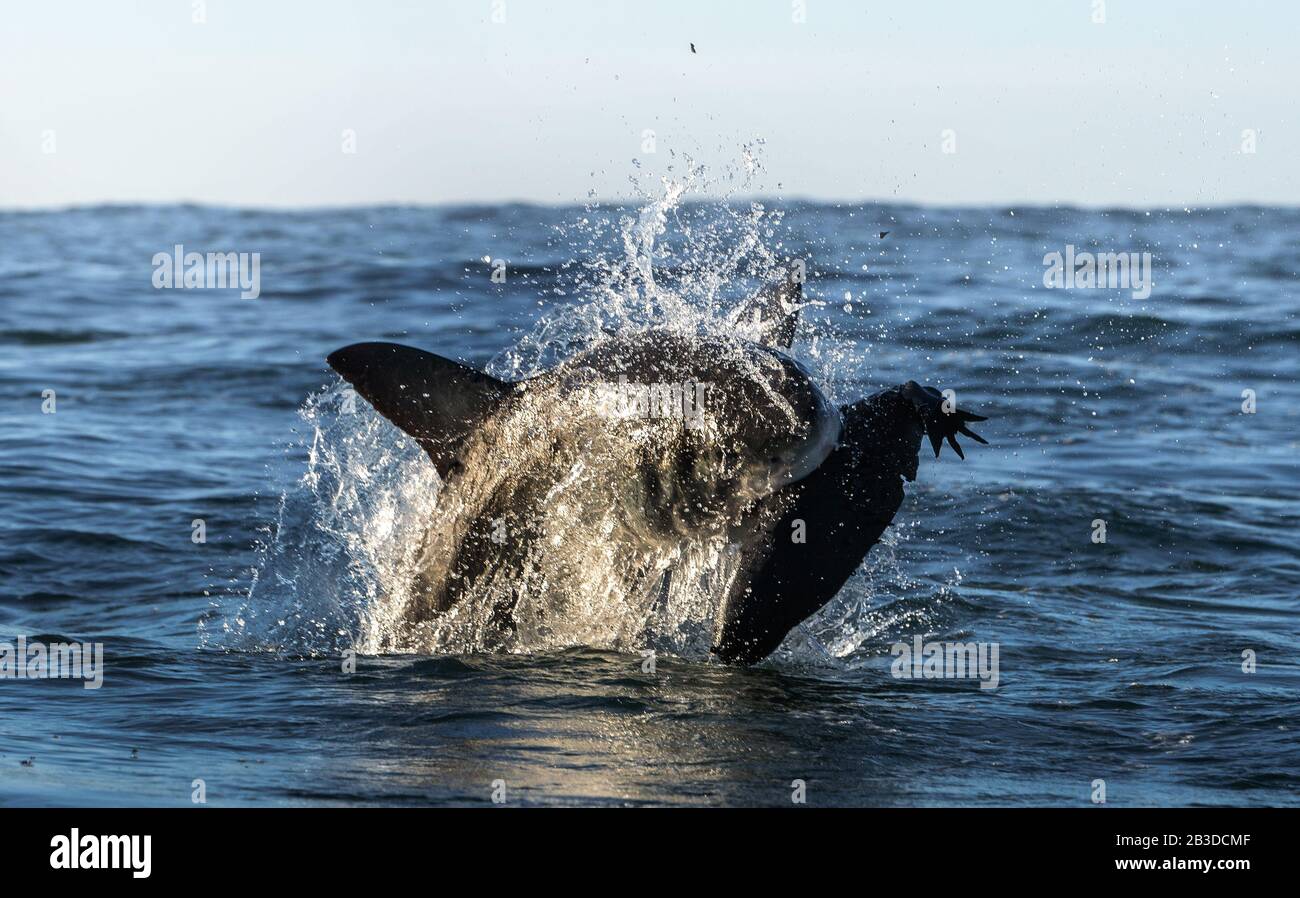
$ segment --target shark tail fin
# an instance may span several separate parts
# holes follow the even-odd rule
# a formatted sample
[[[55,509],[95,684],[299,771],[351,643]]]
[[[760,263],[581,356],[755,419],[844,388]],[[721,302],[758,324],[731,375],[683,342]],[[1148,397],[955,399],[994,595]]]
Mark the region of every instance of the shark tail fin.
[[[451,360],[417,349],[393,343],[368,342],[349,345],[327,356],[328,364],[382,415],[421,444],[444,480],[457,469],[459,451],[472,430],[505,401],[513,386]]]

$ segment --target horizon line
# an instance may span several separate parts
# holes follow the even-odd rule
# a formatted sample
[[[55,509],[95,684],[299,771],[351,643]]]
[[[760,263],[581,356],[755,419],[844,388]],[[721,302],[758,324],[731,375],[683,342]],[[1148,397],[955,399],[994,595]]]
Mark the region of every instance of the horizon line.
[[[464,209],[514,207],[558,210],[572,208],[641,208],[657,200],[643,197],[619,197],[587,201],[505,200],[412,201],[406,200],[383,200],[348,203],[246,205],[184,199],[163,201],[121,200],[90,201],[64,204],[0,205],[0,214],[44,214],[139,208],[188,208],[225,211],[271,213],[296,213],[385,209]],[[851,199],[826,199],[798,196],[784,197],[760,194],[729,196],[701,194],[682,198],[678,205],[720,205],[754,203],[833,207],[896,207],[921,209],[1058,211],[1067,210],[1094,212],[1164,212],[1175,211],[1202,212],[1249,208],[1300,211],[1300,203],[1267,203],[1254,200],[1225,201],[1202,204],[1168,204],[1130,205],[1107,203],[1088,204],[1075,201],[1046,202],[1040,201],[1025,202],[1005,201],[944,203],[910,200],[861,198]]]

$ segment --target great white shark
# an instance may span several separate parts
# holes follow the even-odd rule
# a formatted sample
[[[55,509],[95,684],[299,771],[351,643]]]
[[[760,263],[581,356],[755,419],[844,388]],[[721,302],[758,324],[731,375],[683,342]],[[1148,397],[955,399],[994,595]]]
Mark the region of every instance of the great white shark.
[[[965,425],[986,418],[958,408],[938,390],[909,381],[839,408],[829,401],[806,370],[788,355],[802,302],[801,283],[785,278],[762,291],[734,312],[735,329],[754,339],[655,329],[608,337],[537,377],[510,383],[429,352],[392,343],[362,342],[332,352],[327,363],[383,416],[417,441],[436,467],[443,485],[403,616],[407,644],[418,646],[431,628],[463,632],[465,647],[510,649],[521,637],[569,626],[572,641],[582,642],[584,621],[629,618],[615,627],[640,628],[656,595],[666,596],[676,567],[703,544],[726,545],[727,574],[712,584],[711,654],[727,663],[754,663],[766,657],[797,626],[835,596],[888,526],[903,501],[903,482],[916,479],[921,442],[927,436],[937,458],[944,439],[964,459],[957,433],[985,443]]]

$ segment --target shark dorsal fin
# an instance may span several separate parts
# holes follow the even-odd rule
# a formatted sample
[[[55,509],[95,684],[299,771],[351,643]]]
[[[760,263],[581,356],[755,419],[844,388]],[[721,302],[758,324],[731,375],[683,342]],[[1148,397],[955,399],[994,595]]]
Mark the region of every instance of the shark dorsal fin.
[[[511,385],[451,360],[417,349],[393,343],[368,342],[350,345],[331,354],[326,361],[364,398],[383,416],[418,441],[428,454],[444,479],[455,470],[460,450],[470,432],[500,405],[510,393]]]
[[[752,327],[757,324],[756,342],[772,348],[789,349],[792,343],[800,307],[803,303],[802,283],[792,272],[767,284],[763,289],[740,305],[732,314],[731,319],[738,326]]]

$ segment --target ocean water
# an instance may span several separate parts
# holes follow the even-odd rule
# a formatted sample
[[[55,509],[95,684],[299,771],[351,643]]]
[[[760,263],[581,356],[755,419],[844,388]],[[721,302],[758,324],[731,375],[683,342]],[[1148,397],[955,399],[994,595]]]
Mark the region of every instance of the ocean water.
[[[1297,478],[1300,210],[1276,208],[1107,210],[694,201],[671,190],[642,209],[521,205],[277,212],[178,206],[0,213],[0,637],[103,643],[103,687],[91,691],[75,680],[0,680],[0,801],[13,805],[190,805],[200,785],[209,804],[491,804],[494,790],[510,804],[789,805],[795,780],[804,780],[808,805],[1091,805],[1102,779],[1110,806],[1300,804],[1300,558],[1300,482]],[[661,651],[651,674],[636,646],[562,646],[511,654],[410,655],[382,651],[423,520],[436,512],[436,477],[407,438],[347,398],[324,356],[358,340],[399,340],[517,377],[541,369],[598,334],[670,319],[717,320],[785,258],[807,259],[809,306],[793,349],[838,402],[910,379],[956,390],[963,406],[991,416],[964,460],[927,455],[889,534],[835,601],[763,664],[745,670]],[[180,243],[189,251],[260,252],[260,298],[229,289],[154,289],[152,258]],[[999,684],[892,676],[892,644],[917,637],[998,644]],[[1077,250],[1151,253],[1155,286],[1145,299],[1126,289],[1045,289],[1044,254]]]

